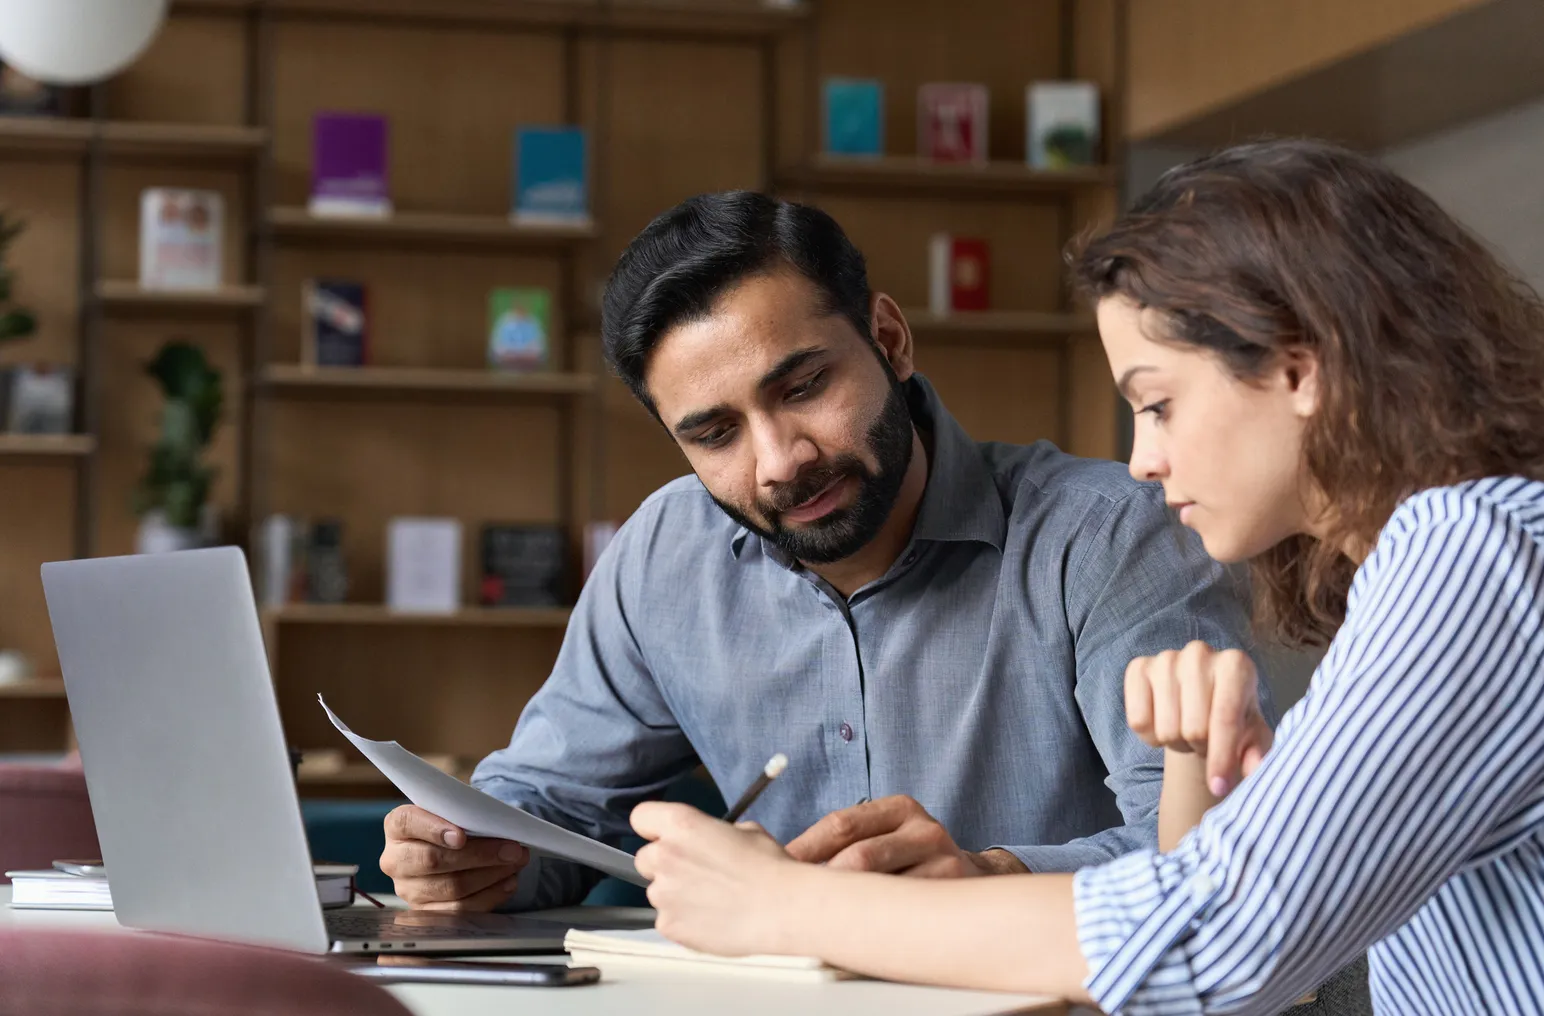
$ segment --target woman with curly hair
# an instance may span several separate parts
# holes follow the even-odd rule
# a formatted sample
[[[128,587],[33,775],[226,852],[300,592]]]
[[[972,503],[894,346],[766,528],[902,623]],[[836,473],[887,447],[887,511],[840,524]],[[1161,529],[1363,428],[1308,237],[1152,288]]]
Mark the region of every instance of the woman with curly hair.
[[[1127,674],[1127,721],[1149,741],[1167,747],[1159,845],[1077,873],[934,882],[797,864],[756,828],[734,828],[678,806],[645,803],[633,814],[661,932],[696,948],[723,953],[799,953],[878,977],[1055,994],[1128,1013],[1276,1012],[1366,951],[1376,1009],[1396,1013],[1544,1012],[1544,433],[1544,304],[1431,199],[1375,160],[1315,141],[1278,141],[1239,146],[1172,170],[1120,221],[1071,255],[1075,283],[1093,305],[1117,387],[1137,413],[1131,473],[1162,485],[1169,503],[1219,561],[1250,562],[1259,612],[1289,641],[1329,646],[1307,694],[1273,733],[1260,716],[1249,659],[1196,644],[1132,663]]]

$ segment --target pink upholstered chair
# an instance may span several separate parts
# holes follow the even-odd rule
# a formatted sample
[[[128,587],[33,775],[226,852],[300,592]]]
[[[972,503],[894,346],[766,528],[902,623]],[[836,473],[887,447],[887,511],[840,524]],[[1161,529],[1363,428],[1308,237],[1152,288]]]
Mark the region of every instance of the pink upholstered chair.
[[[272,950],[146,933],[96,932],[12,927],[0,931],[0,1016],[205,1016],[409,1016],[409,1010],[382,988],[334,966],[327,960]]]
[[[84,775],[78,764],[55,766],[0,764],[0,884],[6,883],[2,872],[9,870],[48,868],[55,859],[100,857],[100,853]]]

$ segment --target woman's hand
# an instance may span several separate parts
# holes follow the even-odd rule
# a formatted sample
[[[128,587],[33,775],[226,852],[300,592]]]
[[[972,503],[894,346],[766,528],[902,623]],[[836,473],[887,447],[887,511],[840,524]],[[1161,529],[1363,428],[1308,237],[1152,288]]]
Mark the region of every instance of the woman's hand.
[[[649,801],[635,808],[630,819],[636,832],[649,841],[636,855],[638,872],[652,881],[646,895],[657,912],[656,928],[661,934],[688,947],[721,955],[798,952],[787,944],[797,939],[791,926],[797,903],[792,887],[805,867],[792,860],[772,838],[752,822],[733,827],[686,805]]]
[[[1204,758],[1205,785],[1213,797],[1222,798],[1261,764],[1275,738],[1260,709],[1256,668],[1248,656],[1239,650],[1216,651],[1203,642],[1193,641],[1182,650],[1134,659],[1126,670],[1125,691],[1128,725],[1148,744]]]

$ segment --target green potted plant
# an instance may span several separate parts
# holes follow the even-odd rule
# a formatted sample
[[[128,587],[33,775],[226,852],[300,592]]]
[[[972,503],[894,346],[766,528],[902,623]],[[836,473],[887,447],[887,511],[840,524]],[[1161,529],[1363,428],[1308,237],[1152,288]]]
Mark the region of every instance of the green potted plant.
[[[0,211],[0,342],[27,337],[36,331],[36,319],[31,312],[12,303],[11,298],[14,275],[7,263],[10,246],[26,225]]]
[[[210,542],[214,536],[208,496],[217,470],[202,459],[221,419],[223,395],[220,373],[211,367],[200,347],[175,339],[165,344],[145,368],[159,384],[164,398],[159,436],[150,450],[148,467],[134,494],[134,511],[141,518],[136,547],[140,554],[188,549]]]

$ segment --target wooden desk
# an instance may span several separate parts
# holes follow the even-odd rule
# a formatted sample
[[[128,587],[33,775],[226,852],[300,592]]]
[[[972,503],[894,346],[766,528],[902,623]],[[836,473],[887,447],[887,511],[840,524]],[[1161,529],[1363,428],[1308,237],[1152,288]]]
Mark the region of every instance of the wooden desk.
[[[770,980],[718,974],[686,974],[673,972],[614,975],[595,986],[555,989],[425,985],[394,985],[387,988],[418,1016],[491,1016],[517,1013],[524,1016],[678,1016],[689,1013],[732,1012],[737,1016],[852,1016],[857,1013],[883,1013],[887,1016],[1002,1016],[1009,1013],[1057,1016],[1070,1012],[1062,1003],[1032,996],[951,990],[873,981],[849,981],[815,984],[791,984]],[[0,926],[64,927],[133,934],[119,926],[111,912],[10,910],[11,886],[0,884]],[[563,962],[563,957],[550,957],[550,962]]]

